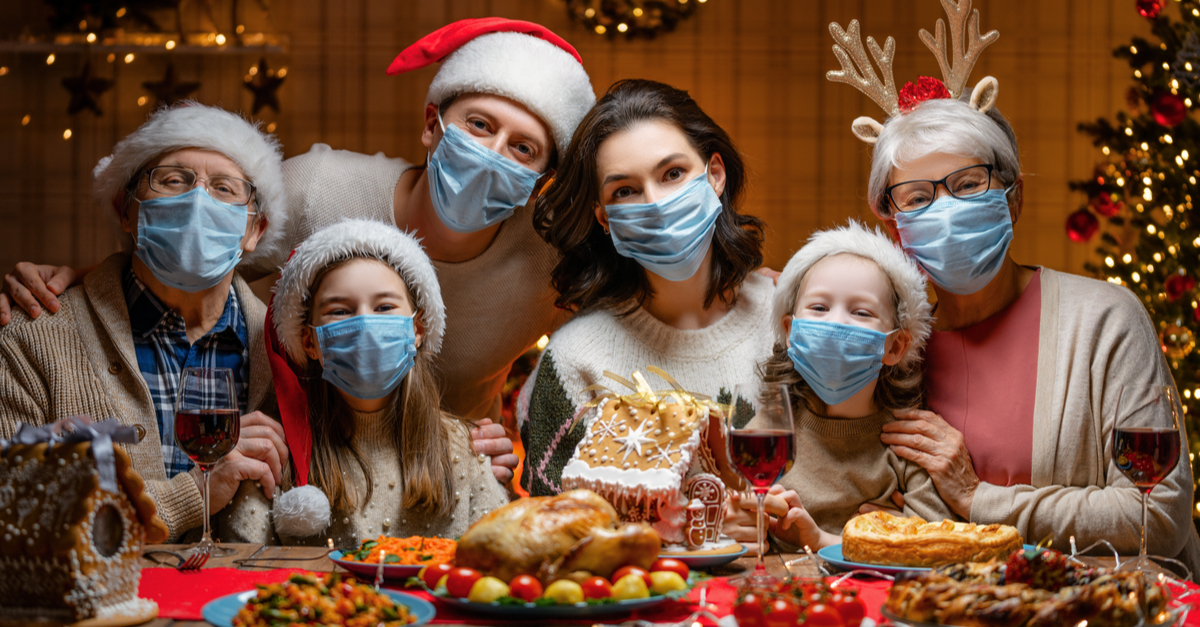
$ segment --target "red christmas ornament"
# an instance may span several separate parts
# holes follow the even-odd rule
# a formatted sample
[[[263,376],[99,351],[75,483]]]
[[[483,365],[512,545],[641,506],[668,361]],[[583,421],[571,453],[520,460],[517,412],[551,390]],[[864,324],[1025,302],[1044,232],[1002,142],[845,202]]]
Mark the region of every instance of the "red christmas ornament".
[[[1088,241],[1093,238],[1099,229],[1099,220],[1085,208],[1072,213],[1068,218],[1066,224],[1067,235],[1074,241],[1078,243],[1083,243]]]
[[[1163,126],[1174,127],[1183,121],[1187,114],[1187,109],[1182,98],[1169,92],[1164,91],[1157,93],[1151,105],[1151,111],[1156,122]]]
[[[899,93],[898,100],[899,107],[902,112],[909,112],[922,102],[932,99],[950,98],[951,94],[942,82],[936,78],[921,76],[916,84],[910,82],[906,83]]]
[[[1185,294],[1196,287],[1196,281],[1192,277],[1184,275],[1174,274],[1164,281],[1164,288],[1167,298],[1171,302],[1175,302]]]
[[[1102,192],[1094,198],[1093,198],[1090,205],[1093,211],[1099,214],[1109,218],[1117,216],[1123,208],[1123,203],[1118,201],[1114,202],[1108,192]]]
[[[1137,0],[1136,4],[1138,12],[1142,17],[1149,19],[1154,19],[1159,15],[1162,9],[1162,4],[1160,0]]]

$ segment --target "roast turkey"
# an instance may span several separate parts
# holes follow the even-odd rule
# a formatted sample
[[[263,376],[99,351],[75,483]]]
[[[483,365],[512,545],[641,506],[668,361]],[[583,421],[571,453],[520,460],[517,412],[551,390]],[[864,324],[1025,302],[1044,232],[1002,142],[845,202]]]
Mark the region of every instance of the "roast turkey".
[[[510,503],[486,515],[469,528],[458,541],[455,563],[507,581],[520,574],[532,575],[545,582],[585,572],[607,578],[619,567],[632,564],[648,569],[658,556],[661,546],[660,537],[647,523],[621,523],[612,505],[594,492],[580,489],[566,492],[557,496],[524,498]]]

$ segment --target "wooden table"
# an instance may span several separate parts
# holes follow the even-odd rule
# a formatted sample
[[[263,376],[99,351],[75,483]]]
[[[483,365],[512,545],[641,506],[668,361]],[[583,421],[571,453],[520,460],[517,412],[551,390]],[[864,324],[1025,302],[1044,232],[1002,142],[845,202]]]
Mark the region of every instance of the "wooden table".
[[[244,570],[269,570],[281,568],[294,568],[322,572],[334,571],[334,565],[327,557],[327,550],[320,547],[292,547],[266,546],[259,544],[226,544],[236,552],[228,557],[212,557],[204,567],[211,568],[223,567]],[[752,572],[757,558],[752,551],[747,555],[727,565],[716,567],[708,571],[715,576],[735,576]],[[802,556],[791,554],[769,554],[763,559],[770,574],[783,577],[790,573],[784,563]],[[202,621],[178,621],[171,619],[157,619],[147,624],[148,627],[212,627],[209,623]],[[806,560],[802,563],[792,565],[790,574],[798,576],[819,576],[817,568]],[[169,556],[142,557],[143,566],[147,568],[162,567],[166,564],[174,564],[174,559]],[[161,550],[186,551],[189,545],[153,545],[146,547],[146,551]],[[238,564],[234,562],[253,558],[253,563]],[[154,558],[162,558],[163,566],[154,562]],[[285,562],[278,558],[288,558]]]

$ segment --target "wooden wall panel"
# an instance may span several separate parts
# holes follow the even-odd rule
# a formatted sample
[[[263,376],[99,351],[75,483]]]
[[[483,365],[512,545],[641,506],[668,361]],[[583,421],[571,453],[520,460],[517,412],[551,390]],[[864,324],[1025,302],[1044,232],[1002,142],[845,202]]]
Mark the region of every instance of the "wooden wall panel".
[[[747,208],[768,223],[767,262],[778,269],[813,230],[855,217],[873,221],[865,201],[870,152],[849,133],[849,122],[859,115],[882,116],[874,103],[848,86],[826,82],[824,72],[837,68],[827,23],[860,18],[865,35],[897,37],[895,76],[900,85],[921,75],[940,75],[936,61],[916,35],[920,28],[932,29],[942,13],[937,0],[710,0],[676,31],[650,41],[608,41],[568,21],[562,0],[294,0],[274,3],[270,24],[291,38],[288,53],[268,58],[273,68],[288,67],[280,114],[263,110],[258,118],[273,123],[289,157],[316,143],[422,161],[426,155],[420,139],[423,100],[435,67],[394,78],[383,73],[395,53],[423,34],[457,18],[500,15],[543,23],[577,45],[599,94],[615,80],[640,76],[687,88],[738,143],[752,172]],[[62,54],[54,66],[45,66],[44,55],[0,52],[0,64],[11,68],[0,80],[0,271],[23,259],[80,265],[91,265],[117,247],[104,214],[90,203],[90,170],[118,139],[138,126],[149,110],[136,105],[143,81],[160,79],[168,61],[185,80],[201,80],[200,101],[248,112],[253,98],[240,81],[257,54],[221,56],[141,55],[131,65],[92,56],[93,69],[117,83],[101,100],[104,116],[65,115],[67,96],[59,81],[78,72],[84,60],[80,54]],[[1001,39],[985,52],[971,83],[990,73],[1001,81],[1000,106],[1017,129],[1027,181],[1027,202],[1012,250],[1019,261],[1079,272],[1091,249],[1068,241],[1062,223],[1084,200],[1067,189],[1067,181],[1089,174],[1100,155],[1075,129],[1078,122],[1111,115],[1122,106],[1130,78],[1126,64],[1111,59],[1110,50],[1149,30],[1128,0],[979,0],[983,29],[1000,29]],[[0,5],[0,25],[40,19],[39,3],[30,1]],[[33,115],[30,126],[19,125],[24,114]],[[61,139],[64,128],[72,128],[72,140]]]

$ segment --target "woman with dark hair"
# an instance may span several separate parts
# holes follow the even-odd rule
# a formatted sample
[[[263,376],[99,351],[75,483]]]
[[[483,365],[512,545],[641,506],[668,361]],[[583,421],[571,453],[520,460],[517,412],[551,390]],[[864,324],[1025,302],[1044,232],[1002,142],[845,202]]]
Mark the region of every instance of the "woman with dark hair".
[[[518,415],[527,455],[523,483],[533,496],[559,492],[562,472],[584,432],[583,422],[572,420],[592,396],[585,389],[592,385],[611,385],[604,371],[628,375],[655,365],[674,377],[684,388],[728,403],[734,384],[756,384],[756,364],[771,354],[770,314],[773,281],[752,271],[762,262],[762,221],[737,212],[746,186],[744,162],[726,133],[684,91],[648,80],[624,80],[613,85],[580,123],[562,160],[556,182],[537,201],[534,219],[540,234],[562,254],[551,276],[561,307],[580,313],[554,334],[520,397]]]

